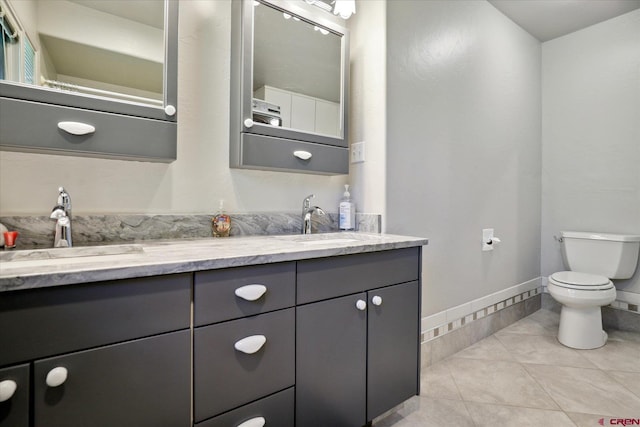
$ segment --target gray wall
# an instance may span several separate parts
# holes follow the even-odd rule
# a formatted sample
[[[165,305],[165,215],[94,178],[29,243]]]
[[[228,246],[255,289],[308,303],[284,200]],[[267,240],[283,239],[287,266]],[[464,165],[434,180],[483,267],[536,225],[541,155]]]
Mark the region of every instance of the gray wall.
[[[431,242],[423,254],[423,315],[428,315],[538,277],[540,273],[541,128],[540,43],[485,1],[417,1],[395,0],[387,2],[387,232],[428,236]],[[494,228],[503,242],[492,252],[481,252],[481,228]]]
[[[591,231],[640,234],[640,9],[542,44],[543,69],[542,76],[543,101],[542,142],[543,155],[542,220],[542,274],[546,276],[563,269],[559,245],[552,237],[562,230]],[[634,278],[616,283],[618,290],[640,294],[640,272],[636,271]],[[640,295],[619,295],[620,300],[639,303]]]

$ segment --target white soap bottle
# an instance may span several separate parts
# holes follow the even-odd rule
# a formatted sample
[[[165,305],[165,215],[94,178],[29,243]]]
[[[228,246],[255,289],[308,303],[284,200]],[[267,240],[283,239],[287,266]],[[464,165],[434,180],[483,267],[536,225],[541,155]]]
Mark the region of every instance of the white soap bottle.
[[[345,183],[345,191],[339,205],[339,226],[340,230],[355,230],[355,204],[352,200],[349,190],[349,185]]]

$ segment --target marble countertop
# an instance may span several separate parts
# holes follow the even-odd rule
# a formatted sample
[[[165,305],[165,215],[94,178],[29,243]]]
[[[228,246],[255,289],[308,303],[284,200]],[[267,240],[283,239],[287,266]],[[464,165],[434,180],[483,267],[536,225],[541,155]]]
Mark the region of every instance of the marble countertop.
[[[133,244],[16,251],[5,251],[0,254],[0,292],[44,287],[188,272],[334,256],[420,246],[428,244],[428,240],[424,238],[394,235],[353,232],[306,235],[264,236],[175,240],[169,241],[148,241]]]

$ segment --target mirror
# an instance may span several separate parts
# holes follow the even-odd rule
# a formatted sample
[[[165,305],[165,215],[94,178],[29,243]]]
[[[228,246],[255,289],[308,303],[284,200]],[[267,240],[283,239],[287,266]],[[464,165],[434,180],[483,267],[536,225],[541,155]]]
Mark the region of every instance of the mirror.
[[[268,170],[331,175],[348,173],[349,167],[347,110],[349,86],[349,32],[342,26],[343,20],[305,1],[295,0],[232,0],[230,136],[230,167],[235,168]]]
[[[341,137],[343,133],[341,117],[341,94],[342,36],[319,24],[307,21],[289,11],[285,11],[267,3],[256,1],[253,5],[254,18],[253,55],[253,122],[258,123],[325,135],[335,137]]]
[[[165,2],[161,0],[56,0],[0,0],[2,30],[4,34],[2,46],[3,60],[0,64],[0,80],[64,92],[164,108],[166,96],[164,84],[165,46]]]

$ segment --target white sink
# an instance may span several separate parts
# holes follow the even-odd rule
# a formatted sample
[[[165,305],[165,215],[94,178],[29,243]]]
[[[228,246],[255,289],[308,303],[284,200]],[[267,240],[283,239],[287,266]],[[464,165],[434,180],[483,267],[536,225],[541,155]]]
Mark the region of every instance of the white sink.
[[[65,248],[58,248],[6,251],[0,252],[0,261],[5,262],[49,260],[85,257],[91,257],[113,255],[122,255],[144,253],[144,248],[140,244],[128,244],[126,245],[114,245],[92,246]]]
[[[355,239],[343,238],[338,238],[334,239],[311,240],[305,241],[299,241],[300,244],[312,246],[319,245],[331,244],[331,245],[347,243],[351,242],[355,242],[359,241]]]

